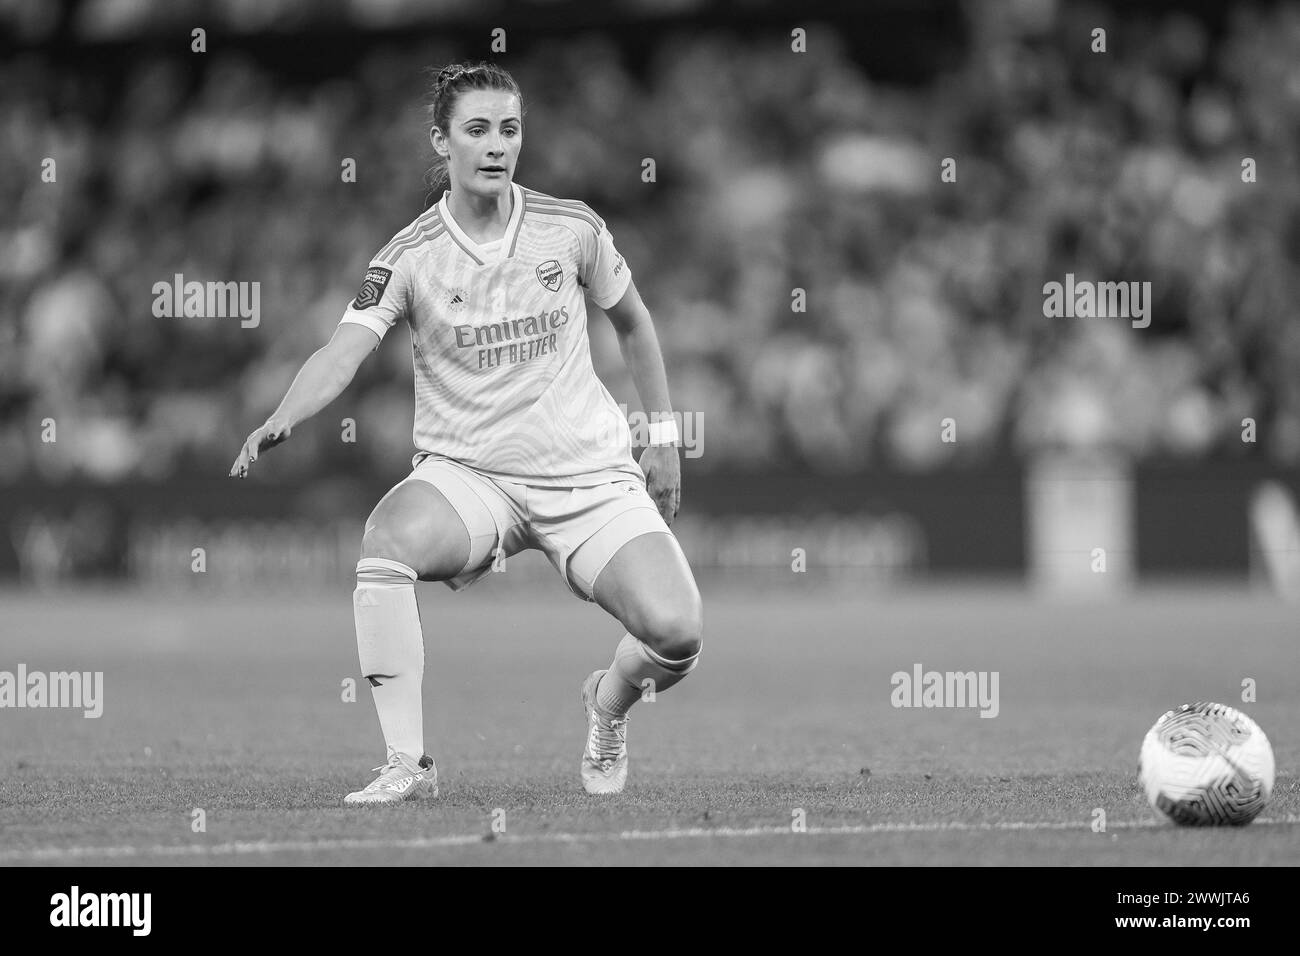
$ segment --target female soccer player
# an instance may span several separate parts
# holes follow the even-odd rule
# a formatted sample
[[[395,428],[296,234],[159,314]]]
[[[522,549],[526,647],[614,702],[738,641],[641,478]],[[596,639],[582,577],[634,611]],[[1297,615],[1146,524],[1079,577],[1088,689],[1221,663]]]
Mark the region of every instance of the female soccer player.
[[[589,794],[619,793],[627,777],[626,714],[647,687],[661,694],[695,668],[701,647],[702,603],[688,563],[669,527],[680,505],[680,464],[664,366],[653,322],[603,221],[583,202],[553,198],[513,182],[524,134],[522,95],[512,76],[494,64],[452,65],[438,73],[433,92],[430,139],[451,188],[371,258],[359,290],[328,344],[308,358],[275,413],[247,439],[229,473],[242,479],[262,452],[286,440],[296,426],[336,399],[388,330],[401,320],[411,329],[416,403],[413,472],[380,500],[365,526],[353,602],[360,666],[371,686],[389,755],[376,780],[344,799],[349,804],[395,803],[418,795],[437,796],[437,769],[425,750],[421,693],[425,650],[413,582],[439,580],[460,591],[524,548],[542,550],[574,594],[609,611],[626,630],[610,665],[589,675],[580,690],[589,723],[580,776]],[[651,425],[650,447],[634,462],[627,421],[592,370],[584,292],[609,316]]]

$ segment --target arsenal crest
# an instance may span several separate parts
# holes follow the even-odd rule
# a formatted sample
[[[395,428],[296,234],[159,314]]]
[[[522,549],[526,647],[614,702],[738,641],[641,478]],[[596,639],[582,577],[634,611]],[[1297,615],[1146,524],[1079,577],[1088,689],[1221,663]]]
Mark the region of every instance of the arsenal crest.
[[[560,263],[554,258],[539,265],[536,270],[536,274],[539,281],[548,291],[554,292],[558,290],[563,280],[563,272]]]

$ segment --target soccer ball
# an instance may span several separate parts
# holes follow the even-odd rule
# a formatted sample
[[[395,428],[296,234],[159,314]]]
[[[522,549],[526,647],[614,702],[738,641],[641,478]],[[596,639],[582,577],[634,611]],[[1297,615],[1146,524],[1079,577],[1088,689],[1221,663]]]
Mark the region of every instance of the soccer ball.
[[[1139,762],[1139,780],[1153,809],[1164,819],[1186,826],[1247,825],[1263,810],[1271,795],[1275,774],[1274,754],[1265,733],[1252,719],[1234,708],[1215,703],[1200,702],[1181,706],[1162,715],[1146,735],[1142,745]]]

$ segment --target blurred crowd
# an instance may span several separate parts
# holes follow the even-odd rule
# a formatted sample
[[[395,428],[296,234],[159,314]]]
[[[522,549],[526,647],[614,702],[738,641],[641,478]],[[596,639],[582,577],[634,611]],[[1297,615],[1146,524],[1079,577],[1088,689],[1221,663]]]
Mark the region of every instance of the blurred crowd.
[[[525,141],[516,179],[534,189],[587,202],[606,219],[658,324],[676,408],[701,416],[704,454],[692,468],[926,469],[1062,449],[1138,456],[1255,456],[1300,463],[1300,136],[1300,11],[1290,4],[1237,10],[1219,32],[1184,14],[1124,18],[1083,7],[1009,0],[961,7],[971,21],[960,59],[922,84],[881,85],[831,26],[809,28],[807,54],[791,52],[789,38],[684,30],[660,42],[634,70],[619,35],[579,34],[503,58],[525,93]],[[244,437],[274,409],[302,361],[329,337],[372,255],[431,201],[423,68],[464,56],[444,40],[369,39],[359,30],[328,77],[223,42],[204,54],[147,52],[110,71],[16,54],[0,68],[0,481],[30,474],[159,479],[190,468],[224,473]],[[404,332],[392,335],[337,404],[279,452],[281,476],[354,466],[399,473],[412,453],[410,345]],[[1046,318],[1043,283],[1079,279],[1152,282],[1152,325],[1141,330],[1122,318]],[[260,282],[261,320],[155,317],[153,287],[178,273],[187,280]],[[616,397],[638,407],[613,334],[592,307],[596,367]],[[356,419],[356,443],[340,441],[342,418]],[[1107,28],[1105,53],[1092,51],[1096,25]],[[356,182],[342,181],[344,159],[356,160]],[[1255,420],[1255,444],[1241,441],[1245,418]],[[655,182],[643,182],[643,159],[654,159]]]

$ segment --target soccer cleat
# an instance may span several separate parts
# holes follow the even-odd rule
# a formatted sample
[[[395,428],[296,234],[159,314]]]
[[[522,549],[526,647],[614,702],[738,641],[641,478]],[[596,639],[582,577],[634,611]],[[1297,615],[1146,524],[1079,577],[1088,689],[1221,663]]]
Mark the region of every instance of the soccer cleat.
[[[581,774],[585,790],[591,794],[617,794],[625,787],[628,769],[626,734],[627,717],[615,718],[607,715],[596,705],[596,688],[606,670],[596,670],[583,682],[581,696],[588,719],[588,735],[581,766]]]
[[[350,793],[344,798],[344,804],[395,804],[408,799],[435,798],[439,795],[436,767],[432,758],[426,755],[419,760],[419,770],[411,771],[401,761],[400,755],[394,753],[386,766],[375,768],[381,774],[362,790]]]

